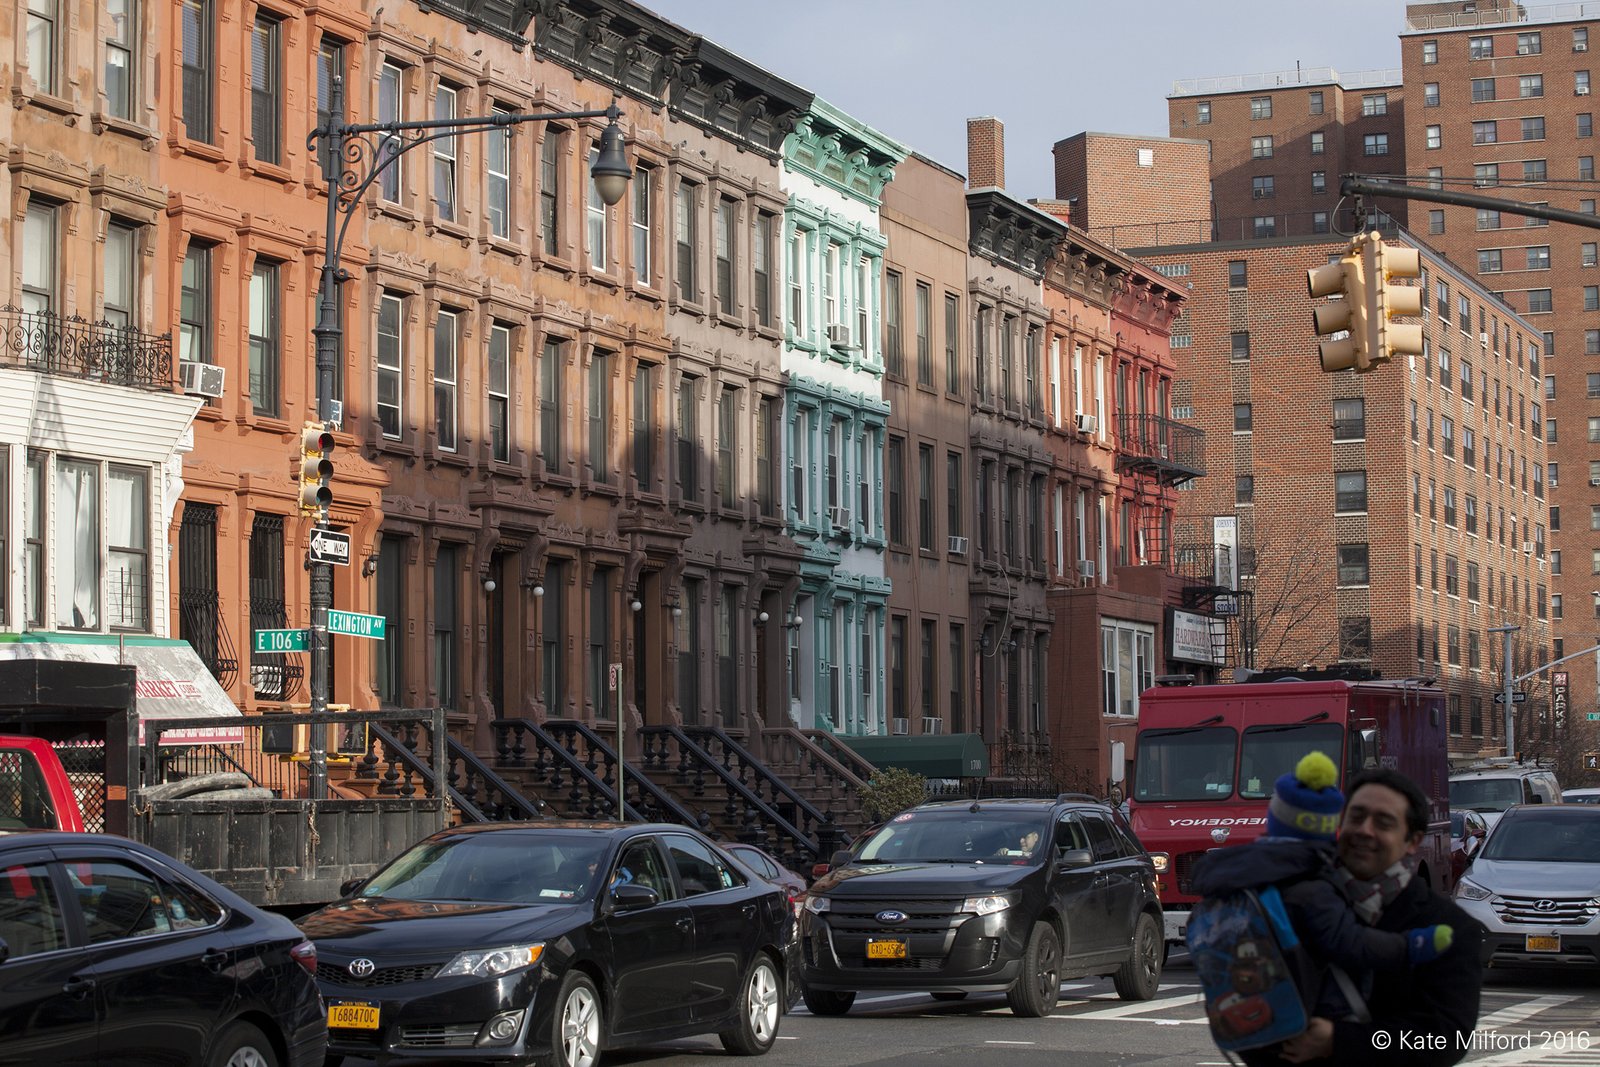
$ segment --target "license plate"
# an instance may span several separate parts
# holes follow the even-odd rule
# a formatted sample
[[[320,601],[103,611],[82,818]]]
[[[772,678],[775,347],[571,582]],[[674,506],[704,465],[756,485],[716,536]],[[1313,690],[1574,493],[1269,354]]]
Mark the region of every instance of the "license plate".
[[[1532,953],[1536,952],[1559,953],[1561,949],[1561,939],[1559,935],[1526,935],[1525,942],[1526,951]]]
[[[867,945],[867,958],[887,960],[908,958],[908,945],[905,940],[868,940]]]
[[[379,1028],[379,1008],[376,1004],[364,1003],[333,1002],[329,1005],[328,1028],[375,1030]]]

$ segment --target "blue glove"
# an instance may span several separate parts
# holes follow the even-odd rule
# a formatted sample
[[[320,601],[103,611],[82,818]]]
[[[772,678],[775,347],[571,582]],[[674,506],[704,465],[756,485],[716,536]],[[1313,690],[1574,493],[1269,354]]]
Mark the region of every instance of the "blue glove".
[[[1413,965],[1431,962],[1436,959],[1449,949],[1453,942],[1453,929],[1448,923],[1410,929],[1403,934],[1406,939],[1408,960]]]

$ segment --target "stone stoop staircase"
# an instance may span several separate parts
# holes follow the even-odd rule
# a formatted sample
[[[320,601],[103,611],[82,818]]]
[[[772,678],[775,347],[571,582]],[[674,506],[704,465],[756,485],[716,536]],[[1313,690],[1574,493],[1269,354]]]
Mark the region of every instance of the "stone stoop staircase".
[[[852,840],[867,828],[859,792],[877,771],[875,767],[826,731],[806,730],[792,727],[770,727],[762,731],[762,747],[767,767],[824,813],[844,833]]]

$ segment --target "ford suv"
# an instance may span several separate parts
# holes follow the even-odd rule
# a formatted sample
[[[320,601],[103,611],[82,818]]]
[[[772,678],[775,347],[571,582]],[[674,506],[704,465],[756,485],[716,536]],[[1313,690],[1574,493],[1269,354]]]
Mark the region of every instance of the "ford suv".
[[[804,998],[813,1015],[845,1014],[861,990],[926,991],[938,999],[960,999],[970,993],[1005,992],[1015,1015],[1044,1016],[1054,1009],[1063,979],[1109,974],[1123,999],[1148,1000],[1156,994],[1164,958],[1163,925],[1152,861],[1117,810],[1092,798],[1068,794],[1053,800],[957,801],[924,804],[895,816],[864,836],[809,890],[802,914]]]

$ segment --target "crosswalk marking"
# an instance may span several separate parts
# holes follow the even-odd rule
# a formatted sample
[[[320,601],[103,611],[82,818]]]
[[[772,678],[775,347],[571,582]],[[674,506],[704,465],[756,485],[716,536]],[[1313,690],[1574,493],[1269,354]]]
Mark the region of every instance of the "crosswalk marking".
[[[1157,1000],[1123,1003],[1118,1006],[1074,1014],[1070,1018],[1097,1020],[1120,1019],[1130,1016],[1141,1015],[1174,1007],[1192,1007],[1201,1002],[1198,994],[1186,994]]]
[[[1553,996],[1547,995],[1502,1009],[1480,1017],[1477,1024],[1478,1030],[1490,1030],[1501,1029],[1529,1018],[1545,1010],[1563,1005],[1578,999],[1578,996]]]

